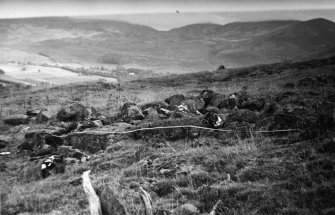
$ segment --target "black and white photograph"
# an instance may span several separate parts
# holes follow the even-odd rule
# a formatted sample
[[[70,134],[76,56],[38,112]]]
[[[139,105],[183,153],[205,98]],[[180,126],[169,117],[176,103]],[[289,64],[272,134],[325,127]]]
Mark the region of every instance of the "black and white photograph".
[[[335,0],[0,0],[0,215],[335,215]]]

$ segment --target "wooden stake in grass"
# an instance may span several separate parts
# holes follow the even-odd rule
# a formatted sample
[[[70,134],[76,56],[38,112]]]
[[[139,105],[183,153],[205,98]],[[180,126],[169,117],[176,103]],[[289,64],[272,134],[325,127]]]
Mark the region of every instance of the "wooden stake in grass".
[[[212,210],[209,215],[215,215],[216,214],[216,210],[219,205],[219,204],[223,201],[219,200],[218,201],[214,206]]]
[[[5,98],[3,98],[3,102],[0,102],[0,121],[2,121],[2,115],[3,107],[3,103],[5,103]],[[1,215],[1,214],[0,213],[0,215]]]
[[[145,214],[148,215],[153,215],[152,208],[152,200],[150,194],[147,192],[141,187],[139,187],[140,193],[141,194],[141,198],[145,206]]]
[[[91,181],[89,177],[89,174],[91,170],[87,170],[89,171],[85,171],[82,176],[83,183],[83,187],[86,194],[89,202],[90,212],[91,215],[102,215],[101,208],[100,200],[93,188]]]

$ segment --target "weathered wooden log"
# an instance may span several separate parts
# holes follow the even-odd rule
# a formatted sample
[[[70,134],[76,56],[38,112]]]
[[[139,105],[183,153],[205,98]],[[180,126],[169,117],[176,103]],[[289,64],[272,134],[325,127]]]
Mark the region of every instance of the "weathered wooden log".
[[[102,215],[101,208],[100,200],[96,193],[95,192],[91,183],[91,181],[89,177],[89,174],[91,170],[87,170],[89,171],[85,171],[82,176],[83,182],[83,187],[86,194],[89,202],[90,212],[91,215]]]
[[[147,192],[141,187],[139,187],[141,198],[145,206],[145,214],[148,215],[153,215],[152,206],[152,200],[150,194]]]

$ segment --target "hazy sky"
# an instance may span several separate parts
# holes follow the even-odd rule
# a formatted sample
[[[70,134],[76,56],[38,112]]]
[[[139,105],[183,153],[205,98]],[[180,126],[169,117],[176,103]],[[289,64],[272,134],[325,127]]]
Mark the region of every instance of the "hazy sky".
[[[49,16],[69,16],[92,15],[135,14],[141,13],[145,14],[160,13],[170,13],[178,10],[184,13],[193,12],[197,12],[252,11],[291,10],[303,10],[310,9],[314,10],[323,9],[335,9],[335,0],[0,0],[0,18],[28,17]]]

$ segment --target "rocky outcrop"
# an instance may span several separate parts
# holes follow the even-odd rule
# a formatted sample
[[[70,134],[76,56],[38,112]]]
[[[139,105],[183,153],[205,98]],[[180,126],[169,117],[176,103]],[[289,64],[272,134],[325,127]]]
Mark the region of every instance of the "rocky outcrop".
[[[252,111],[258,111],[262,110],[265,104],[265,100],[262,98],[256,98],[248,97],[246,100],[242,101],[240,105],[237,107],[240,109],[248,109]]]
[[[209,106],[212,106],[217,107],[226,100],[226,98],[225,96],[215,92],[212,90],[203,90],[200,94],[200,96],[203,100],[205,102],[204,107],[205,108]]]
[[[55,148],[47,144],[42,144],[44,145],[37,146],[31,154],[30,156],[34,157],[35,156],[42,156],[52,154],[56,151]]]
[[[160,108],[169,108],[169,104],[164,101],[158,101],[156,102],[152,102],[141,105],[141,108],[143,111],[149,108],[159,109]]]
[[[17,147],[21,150],[23,150],[34,151],[34,150],[44,146],[45,144],[54,147],[56,147],[63,144],[63,140],[58,136],[64,133],[64,129],[53,127],[55,128],[40,129],[32,130],[30,131],[25,134],[25,141]]]
[[[64,140],[63,144],[66,145],[72,146],[75,148],[91,153],[95,153],[101,150],[105,150],[107,146],[109,138],[108,139],[109,134],[81,133],[72,133],[67,135],[62,138]]]
[[[180,94],[176,94],[176,95],[171,96],[165,99],[164,101],[172,107],[175,107],[179,105],[186,99],[184,95]]]
[[[135,120],[142,120],[145,118],[143,114],[141,109],[134,103],[132,103],[128,102],[123,105],[121,109],[121,117],[123,121],[129,123]]]
[[[215,113],[211,112],[210,112],[206,114],[204,119],[206,120],[209,126],[209,127],[214,128],[219,128],[223,126],[226,120],[225,117],[221,115],[221,116]]]
[[[72,104],[65,107],[60,110],[57,115],[57,119],[60,121],[66,122],[71,121],[81,121],[88,117],[89,116],[89,112],[82,104],[76,103],[74,104]]]
[[[39,112],[36,116],[36,123],[45,123],[49,121],[54,115],[51,111],[49,111],[46,109],[40,111]]]
[[[23,114],[17,114],[15,115],[11,115],[4,118],[3,121],[4,123],[10,125],[15,126],[23,124],[27,124],[29,121],[29,117],[27,115]]]
[[[86,162],[89,158],[89,156],[83,152],[78,149],[73,148],[73,146],[59,146],[57,152],[67,158],[73,158],[77,160],[77,161]]]
[[[220,65],[217,69],[217,71],[224,70],[225,70],[225,66],[224,65]]]
[[[36,117],[40,111],[41,110],[32,109],[34,110],[28,110],[26,111],[26,115],[29,117]]]
[[[152,107],[150,107],[146,109],[143,111],[143,115],[144,114],[146,119],[150,121],[159,120],[162,116],[159,115],[157,109]],[[165,118],[165,115],[164,116]]]
[[[77,126],[75,130],[76,131],[82,131],[88,128],[93,128],[102,127],[103,125],[103,123],[99,120],[85,120],[77,124]]]

